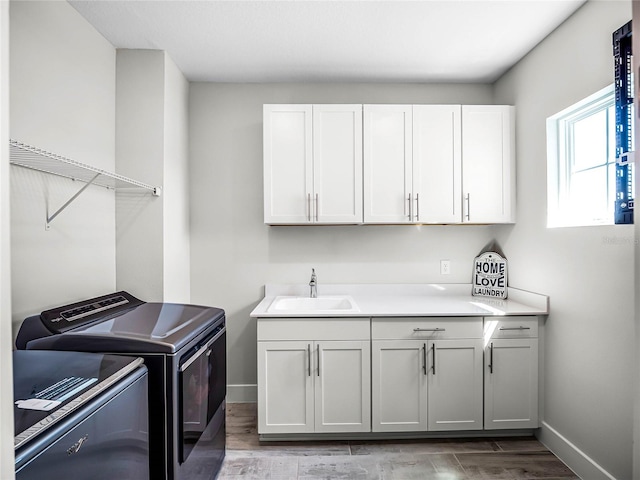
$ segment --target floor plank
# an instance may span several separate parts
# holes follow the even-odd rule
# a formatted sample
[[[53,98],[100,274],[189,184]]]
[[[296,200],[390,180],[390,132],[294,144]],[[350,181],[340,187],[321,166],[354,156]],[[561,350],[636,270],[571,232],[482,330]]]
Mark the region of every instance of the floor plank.
[[[468,480],[560,480],[579,479],[575,474],[533,437],[461,439],[438,439],[383,441],[273,442],[260,442],[257,432],[257,409],[255,403],[227,404],[227,454],[217,480]]]

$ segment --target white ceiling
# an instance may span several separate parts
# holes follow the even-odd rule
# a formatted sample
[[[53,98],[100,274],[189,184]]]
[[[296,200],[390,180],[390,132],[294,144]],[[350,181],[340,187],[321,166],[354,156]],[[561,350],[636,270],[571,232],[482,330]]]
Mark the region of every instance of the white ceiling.
[[[581,6],[587,0],[456,0],[390,1],[368,0],[336,1],[332,0],[256,1],[218,0],[70,0],[71,5],[117,48],[161,49],[166,51],[189,80],[220,82],[351,82],[493,82]]]

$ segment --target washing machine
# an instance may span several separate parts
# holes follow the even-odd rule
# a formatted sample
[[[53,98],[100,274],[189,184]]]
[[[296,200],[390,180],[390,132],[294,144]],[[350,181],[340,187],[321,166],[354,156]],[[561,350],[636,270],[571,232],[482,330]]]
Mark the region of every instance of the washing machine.
[[[15,471],[17,480],[67,479],[82,480],[138,480],[149,479],[148,374],[141,358],[90,353],[43,351],[13,351],[14,421]]]

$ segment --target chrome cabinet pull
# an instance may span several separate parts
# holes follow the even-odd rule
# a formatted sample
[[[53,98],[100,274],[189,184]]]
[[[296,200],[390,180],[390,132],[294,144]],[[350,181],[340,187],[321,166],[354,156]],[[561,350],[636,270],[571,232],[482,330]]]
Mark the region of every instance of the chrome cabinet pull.
[[[489,367],[490,373],[493,374],[493,347],[494,349],[493,342],[490,345],[490,352]]]
[[[518,327],[500,327],[499,330],[502,331],[512,331],[516,330],[519,331],[524,330],[528,330],[532,329],[530,327],[520,326]]]
[[[470,195],[469,193],[465,195],[466,209],[466,214],[465,216],[468,221],[470,220]]]
[[[308,375],[310,378],[311,374],[311,346],[312,345],[308,344]]]
[[[447,330],[445,328],[441,328],[437,327],[435,328],[414,328],[413,331],[416,332],[442,332]]]
[[[408,216],[410,222],[412,219],[412,195],[413,194],[409,193],[408,200]]]
[[[426,377],[427,374],[427,346],[425,342],[423,345],[423,372]]]
[[[317,369],[317,375],[319,378],[320,374],[320,346],[318,343],[317,350],[317,362],[318,360]]]
[[[315,221],[318,222],[318,218],[319,200],[319,194],[316,193],[315,198]]]
[[[432,347],[432,372],[435,377],[436,374],[436,347],[435,342]]]
[[[417,193],[416,196],[416,213],[415,217],[416,221],[419,221],[419,193]]]
[[[307,214],[308,220],[310,223],[311,219],[311,195],[312,194],[308,193],[307,208]]]

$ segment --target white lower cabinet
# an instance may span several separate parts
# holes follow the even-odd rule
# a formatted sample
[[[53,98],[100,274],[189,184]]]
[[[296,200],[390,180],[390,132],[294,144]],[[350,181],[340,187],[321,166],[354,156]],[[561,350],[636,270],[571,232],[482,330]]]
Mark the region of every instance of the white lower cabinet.
[[[310,366],[311,344],[306,342],[258,342],[258,403],[259,433],[309,433],[315,430],[314,415],[314,378],[310,373]]]
[[[261,328],[259,322],[258,361],[258,434],[371,432],[370,338],[354,340],[336,340],[330,339],[344,333],[349,336],[349,329],[333,331],[330,319],[325,319],[328,324],[326,335],[330,340],[322,340],[322,320],[311,320],[301,319],[297,322],[310,322],[310,335],[316,330],[319,336],[308,340],[288,340],[302,330],[277,319],[269,319],[270,325],[262,330],[265,337],[282,336],[284,341],[260,341]],[[369,321],[365,318],[366,329],[356,325],[356,330],[363,330],[362,334],[353,334],[357,337],[369,336]],[[344,319],[344,323],[353,324],[352,320]],[[333,328],[339,328],[339,323]]]
[[[495,323],[495,329],[485,348],[485,397],[484,402],[485,430],[500,429],[535,428],[539,427],[538,412],[538,345],[537,330],[538,322],[536,317],[510,317]]]
[[[538,428],[538,318],[534,316],[513,317],[490,317],[358,318],[282,318],[258,319],[258,434],[360,433],[365,432],[429,432],[524,429]]]
[[[482,363],[483,356],[481,339],[466,339],[462,340],[445,340],[430,342],[430,350],[432,354],[432,360],[429,370],[427,391],[428,403],[428,430],[432,431],[449,430],[481,430],[483,426],[483,417],[482,400],[483,396]]]
[[[372,359],[373,431],[382,432],[425,431],[427,427],[427,378],[424,366],[425,359],[424,342],[417,340],[380,340],[372,342]]]
[[[477,430],[483,429],[483,380],[482,319],[451,318],[447,319],[405,319],[373,320],[372,331],[372,404],[373,432]]]
[[[367,432],[371,430],[370,417],[370,341],[333,341],[331,342],[316,342],[317,359],[316,374],[314,381],[315,401],[315,432]]]

